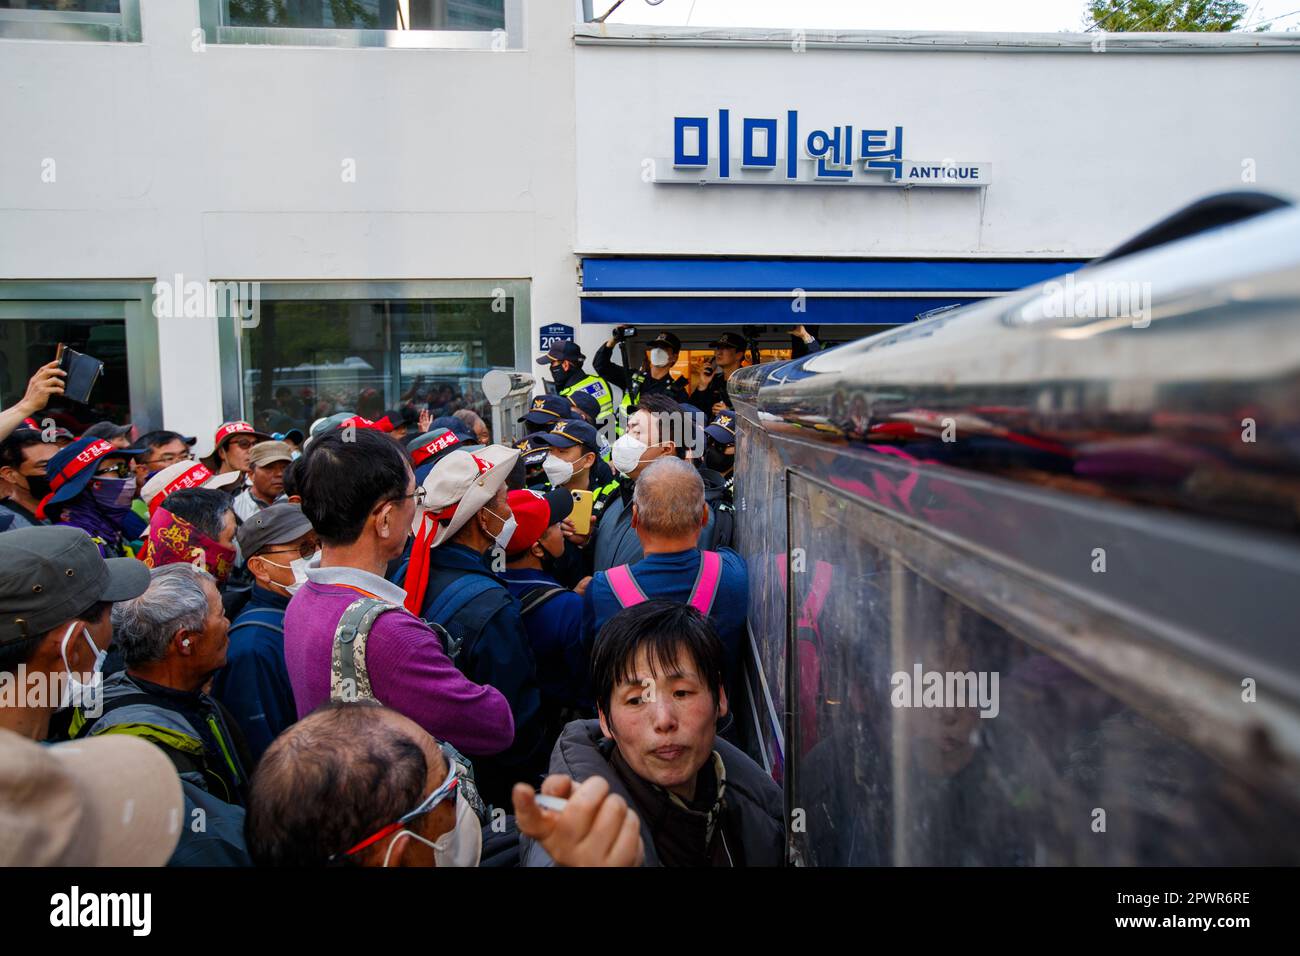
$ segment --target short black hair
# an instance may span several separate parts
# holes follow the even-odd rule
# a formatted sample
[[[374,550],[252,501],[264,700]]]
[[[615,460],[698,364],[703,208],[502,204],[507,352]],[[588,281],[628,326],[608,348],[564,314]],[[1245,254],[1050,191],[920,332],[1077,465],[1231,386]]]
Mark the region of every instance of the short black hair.
[[[404,494],[411,469],[408,456],[399,444],[377,429],[335,429],[312,440],[305,455],[301,458],[296,482],[303,500],[303,511],[322,541],[332,545],[351,544],[359,538],[372,511],[384,501],[396,499]]]
[[[0,467],[11,467],[19,470],[25,459],[25,449],[42,443],[43,439],[40,431],[28,428],[19,428],[0,442]]]
[[[635,676],[632,670],[638,651],[645,647],[653,674],[663,674],[684,649],[689,654],[717,705],[723,683],[723,646],[711,621],[693,606],[663,599],[652,599],[621,610],[607,621],[596,637],[591,656],[591,677],[599,710],[609,719],[611,698],[616,688]]]
[[[233,500],[226,492],[205,488],[191,488],[174,491],[164,499],[161,506],[170,513],[187,521],[203,534],[215,540],[219,539],[224,528],[224,514],[233,511]]]
[[[144,449],[152,450],[177,440],[186,445],[185,437],[177,432],[166,430],[156,430],[144,434],[135,441],[134,447]]]
[[[383,715],[384,708],[371,702],[328,702],[275,740],[262,757],[253,776],[245,823],[246,845],[255,866],[322,866],[416,808],[424,794],[429,768],[423,749]],[[339,856],[339,862],[356,865],[360,860]]]

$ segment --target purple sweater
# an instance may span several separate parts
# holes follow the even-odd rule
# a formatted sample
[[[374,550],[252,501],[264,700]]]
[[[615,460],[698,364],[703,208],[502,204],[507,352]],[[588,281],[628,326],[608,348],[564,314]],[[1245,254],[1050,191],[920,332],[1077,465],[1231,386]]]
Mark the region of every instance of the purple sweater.
[[[428,625],[402,608],[379,615],[368,636],[366,650],[366,666],[375,698],[410,718],[439,740],[446,740],[471,757],[493,755],[509,747],[514,737],[514,721],[507,701],[494,687],[472,683],[455,666],[443,650],[435,632]],[[308,580],[294,596],[286,610],[284,653],[299,720],[329,699],[333,639],[337,624],[347,606],[362,595],[352,588]]]

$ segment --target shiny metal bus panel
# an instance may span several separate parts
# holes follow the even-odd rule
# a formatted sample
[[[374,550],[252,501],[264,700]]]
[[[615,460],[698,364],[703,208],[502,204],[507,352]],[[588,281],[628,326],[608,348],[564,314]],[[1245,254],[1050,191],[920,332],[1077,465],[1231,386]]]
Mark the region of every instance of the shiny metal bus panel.
[[[755,751],[785,786],[791,861],[808,865],[1296,864],[1300,852],[1300,211],[1286,210],[1080,270],[1064,280],[970,306],[794,362],[745,368],[730,381],[739,414],[736,498],[740,547],[751,569],[750,729]]]

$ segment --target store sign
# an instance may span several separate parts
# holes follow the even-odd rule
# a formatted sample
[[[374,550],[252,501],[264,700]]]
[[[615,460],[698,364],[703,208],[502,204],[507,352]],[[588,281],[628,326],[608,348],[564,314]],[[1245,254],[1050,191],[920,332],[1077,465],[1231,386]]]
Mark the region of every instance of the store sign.
[[[539,334],[539,350],[546,353],[553,345],[567,341],[573,341],[575,337],[573,327],[565,324],[556,323],[542,327]]]
[[[803,130],[796,110],[787,111],[784,118],[732,117],[729,109],[720,109],[716,116],[678,116],[673,119],[673,160],[655,160],[653,182],[662,183],[766,185],[837,185],[968,188],[988,186],[991,179],[991,163],[951,160],[924,161],[904,159],[904,128],[866,129],[849,125]]]

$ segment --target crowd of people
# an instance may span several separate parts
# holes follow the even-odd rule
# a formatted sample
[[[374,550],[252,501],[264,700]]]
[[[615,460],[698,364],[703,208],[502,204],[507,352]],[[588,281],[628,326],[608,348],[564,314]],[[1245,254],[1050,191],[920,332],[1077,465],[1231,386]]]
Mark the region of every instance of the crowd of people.
[[[716,341],[708,381],[688,385],[670,373],[681,344],[667,331],[653,340],[642,369],[630,372],[610,360],[620,332],[598,351],[593,374],[575,343],[560,343],[537,361],[551,370],[556,393],[537,396],[520,421],[522,440],[497,444],[472,410],[421,407],[399,417],[346,410],[274,433],[242,420],[220,424],[207,457],[196,458],[194,436],[102,422],[76,437],[39,416],[64,383],[56,362],[37,370],[22,401],[0,413],[0,811],[0,863],[391,866],[776,865],[783,859],[784,831],[780,787],[741,750],[730,708],[740,691],[749,574],[732,543],[736,427],[725,381],[743,363],[745,340],[729,333]],[[78,806],[51,845],[53,821],[32,786]],[[128,833],[97,830],[96,822],[120,800],[134,801]]]

